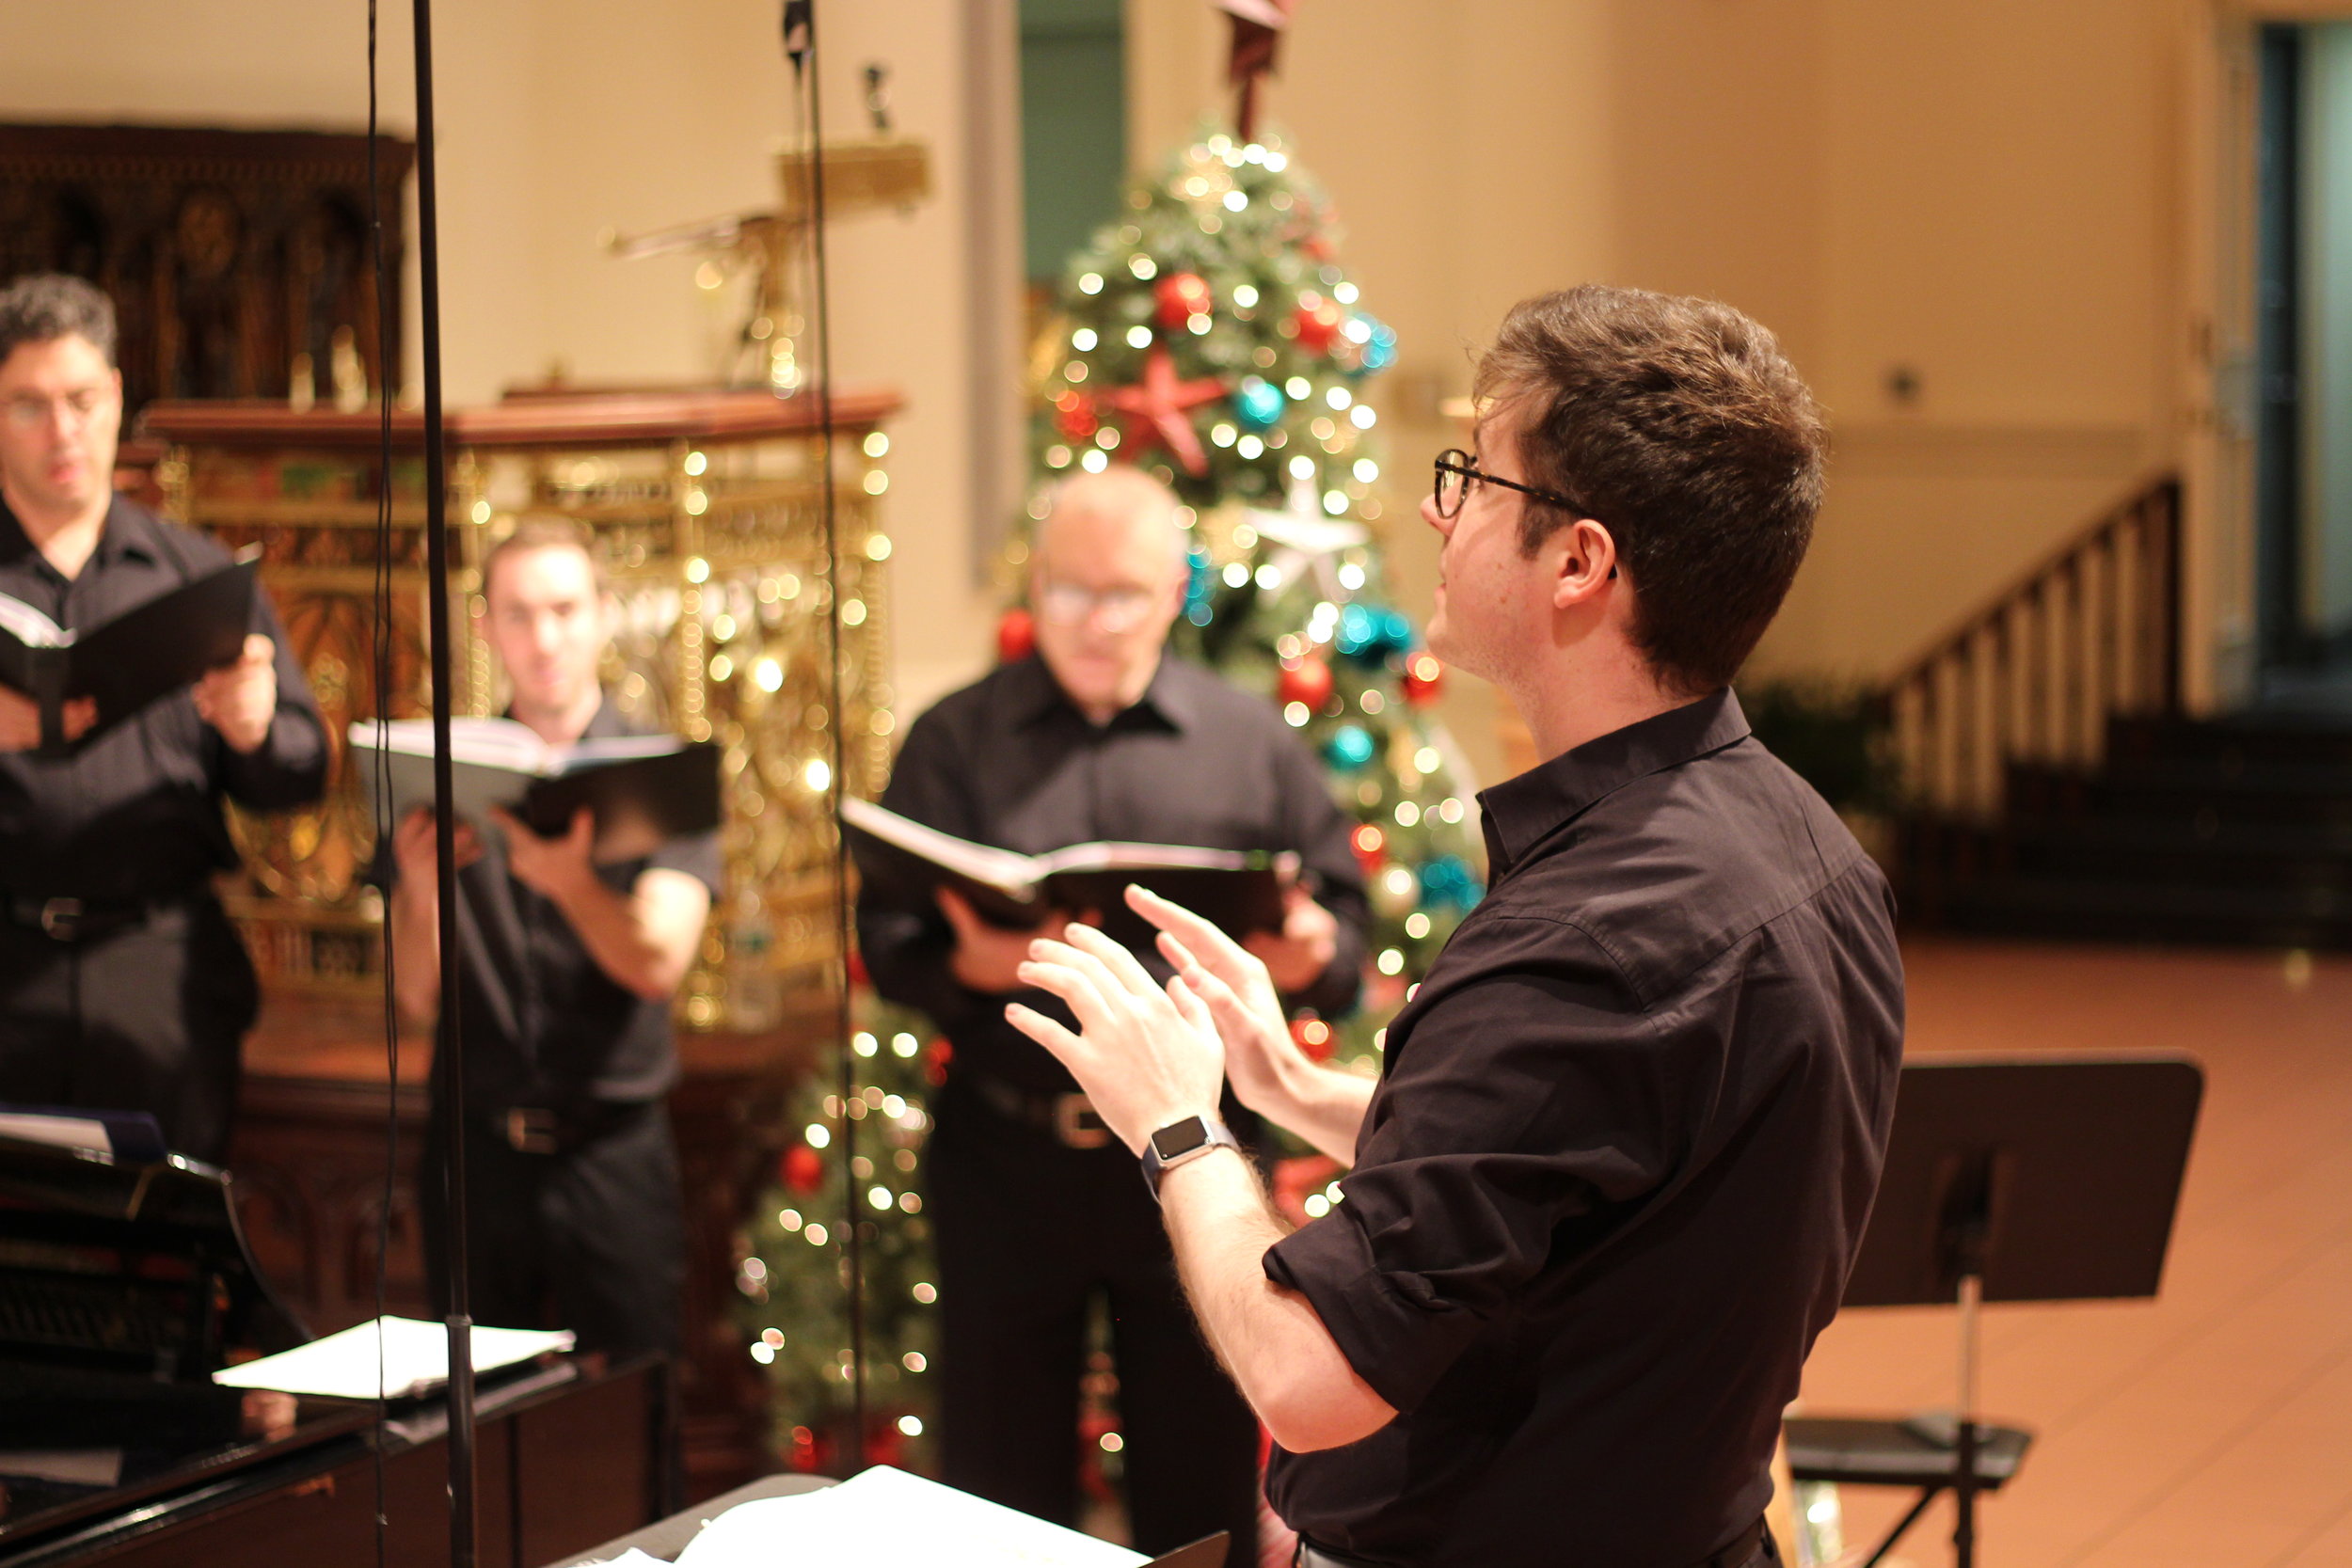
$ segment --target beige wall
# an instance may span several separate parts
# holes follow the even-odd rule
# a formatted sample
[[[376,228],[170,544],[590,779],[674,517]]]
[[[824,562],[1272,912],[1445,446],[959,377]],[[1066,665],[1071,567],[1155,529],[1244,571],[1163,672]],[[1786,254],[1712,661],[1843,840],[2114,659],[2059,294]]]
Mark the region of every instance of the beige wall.
[[[1756,668],[1881,673],[2178,447],[2172,404],[2196,390],[2182,368],[2185,176],[2180,82],[2195,73],[2201,0],[1986,0],[1962,7],[1867,0],[1304,0],[1268,107],[1335,196],[1366,306],[1399,327],[1403,358],[1378,396],[1400,498],[1416,493],[1427,454],[1455,438],[1436,404],[1467,385],[1469,355],[1513,298],[1585,277],[1720,295],[1778,328],[1834,415],[1838,452],[1816,550]],[[480,400],[560,360],[580,379],[679,378],[704,372],[713,323],[680,258],[622,264],[597,253],[601,229],[635,230],[764,202],[769,148],[787,115],[770,0],[476,0],[440,8],[439,63],[448,375],[453,401]],[[894,65],[900,122],[933,144],[940,193],[917,214],[843,224],[834,241],[840,376],[899,384],[912,400],[894,456],[900,684],[914,705],[984,666],[994,607],[969,569],[984,454],[974,444],[974,389],[1020,373],[975,361],[968,261],[991,214],[969,208],[974,98],[985,57],[963,45],[972,8],[1010,0],[870,0],[825,8],[834,123],[854,118],[856,69],[871,57]],[[358,127],[364,109],[359,8],[286,0],[191,8],[158,0],[0,8],[0,100],[13,116]],[[1224,24],[1203,0],[1130,0],[1132,149],[1148,167],[1223,96]],[[1403,505],[1389,542],[1403,601],[1425,605],[1435,548]],[[407,129],[405,8],[388,6],[387,124]],[[1485,694],[1464,683],[1448,710],[1491,771]],[[1883,382],[1899,363],[1921,377],[1916,406],[1896,407]]]
[[[714,322],[682,257],[617,262],[596,247],[602,229],[638,230],[767,204],[771,146],[788,124],[787,84],[771,0],[473,0],[436,8],[446,393],[453,404],[479,402],[563,363],[578,380],[677,380],[707,375]],[[977,0],[864,0],[826,7],[826,111],[835,129],[862,125],[860,70],[870,59],[892,65],[899,127],[931,142],[938,195],[910,218],[887,214],[841,225],[833,240],[836,375],[845,383],[891,382],[906,391],[885,515],[899,546],[893,563],[901,613],[894,620],[900,689],[909,702],[926,701],[984,658],[994,609],[972,585],[965,545],[973,511],[966,188],[965,15]],[[366,114],[363,7],[289,0],[188,6],[169,0],[90,0],[79,5],[0,6],[0,104],[10,118],[361,129]],[[383,123],[404,135],[414,129],[407,8],[386,0]]]
[[[1890,6],[1880,0],[1467,0],[1442,8],[1404,0],[1302,4],[1270,102],[1303,161],[1330,185],[1349,230],[1343,252],[1371,308],[1400,327],[1401,363],[1386,392],[1394,475],[1416,483],[1423,455],[1451,436],[1425,416],[1429,391],[1466,386],[1467,356],[1515,297],[1588,277],[1712,295],[1740,306],[1776,328],[1831,411],[1838,448],[1814,554],[1755,669],[1880,675],[2172,454],[2185,307],[2180,296],[2183,25],[2176,0],[1989,0],[1971,6]],[[1195,0],[1130,0],[1130,19],[1150,41],[1135,115],[1137,155],[1154,158],[1216,90],[1223,27]],[[1424,596],[1432,551],[1409,533],[1391,541],[1407,603]],[[1884,388],[1894,366],[1913,368],[1923,394],[1899,407]]]

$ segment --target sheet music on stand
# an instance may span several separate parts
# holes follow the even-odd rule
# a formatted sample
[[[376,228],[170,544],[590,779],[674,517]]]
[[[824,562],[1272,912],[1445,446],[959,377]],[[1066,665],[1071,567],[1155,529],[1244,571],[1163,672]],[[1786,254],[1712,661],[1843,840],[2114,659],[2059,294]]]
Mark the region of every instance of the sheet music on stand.
[[[1143,1568],[1152,1560],[1144,1554],[1072,1530],[892,1467],[878,1465],[835,1487],[743,1503],[711,1520],[676,1560],[680,1568],[771,1568],[788,1551],[790,1561],[813,1564],[857,1564],[859,1568],[932,1568],[948,1561],[961,1568]]]

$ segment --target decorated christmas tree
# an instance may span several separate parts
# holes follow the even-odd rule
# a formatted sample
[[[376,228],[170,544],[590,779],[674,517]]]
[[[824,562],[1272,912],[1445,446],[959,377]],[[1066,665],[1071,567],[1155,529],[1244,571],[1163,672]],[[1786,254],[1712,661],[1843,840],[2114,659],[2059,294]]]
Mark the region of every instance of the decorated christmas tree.
[[[1124,196],[1123,211],[1071,262],[1031,364],[1038,391],[1031,518],[1042,516],[1055,479],[1123,460],[1144,466],[1176,489],[1192,539],[1192,579],[1173,645],[1273,702],[1327,762],[1333,792],[1350,813],[1376,917],[1363,1008],[1346,1020],[1297,1019],[1293,1028],[1308,1050],[1374,1071],[1388,1021],[1481,891],[1467,772],[1431,708],[1444,676],[1386,587],[1379,531],[1384,515],[1407,516],[1411,486],[1385,487],[1370,387],[1395,356],[1394,334],[1363,309],[1337,258],[1328,204],[1274,135],[1254,141],[1208,131]],[[746,1234],[740,1274],[748,1352],[773,1379],[778,1456],[787,1464],[842,1473],[862,1459],[920,1465],[934,1291],[918,1178],[929,1093],[946,1053],[923,1019],[885,1006],[861,987],[847,1099],[830,1073],[805,1086],[780,1161],[778,1183]],[[849,1450],[850,1308],[840,1228],[853,1211],[860,1226],[868,1423]],[[1287,1164],[1277,1196],[1296,1216],[1322,1214],[1332,1201],[1327,1161]],[[999,626],[999,654],[1017,658],[1031,643],[1027,610],[1015,605]],[[857,1126],[857,1164],[837,1159],[845,1122]],[[1008,552],[1009,582],[1022,580],[1025,544]],[[1117,1433],[1104,1431],[1085,1451],[1116,1454]]]
[[[859,1025],[848,1044],[857,1092],[845,1099],[833,1073],[814,1071],[802,1088],[784,1137],[776,1181],[747,1227],[737,1280],[750,1355],[768,1370],[776,1458],[794,1468],[845,1476],[867,1462],[924,1468],[926,1425],[933,1406],[927,1376],[935,1346],[932,1311],[937,1296],[918,1177],[920,1150],[930,1125],[926,1098],[944,1074],[946,1049],[920,1016],[879,1001],[852,965],[853,1008]],[[852,1440],[852,1309],[859,1313],[866,1352],[866,1428]],[[853,1303],[843,1227],[856,1215],[863,1290]],[[844,1162],[845,1122],[854,1128],[855,1153]]]
[[[1130,187],[1122,214],[1071,261],[1031,365],[1038,396],[1031,443],[1039,485],[1029,515],[1042,516],[1054,479],[1122,460],[1145,467],[1175,489],[1193,536],[1191,589],[1173,645],[1274,701],[1328,764],[1335,796],[1359,819],[1355,835],[1377,917],[1365,1008],[1335,1025],[1301,1019],[1301,1041],[1368,1065],[1389,1017],[1481,891],[1466,771],[1432,709],[1443,673],[1387,590],[1379,540],[1382,518],[1412,515],[1384,483],[1373,382],[1395,359],[1395,334],[1365,310],[1339,261],[1329,204],[1273,134],[1252,142],[1206,130],[1156,176]],[[1003,654],[1024,652],[1030,635],[1026,611],[1015,608],[1000,630]]]

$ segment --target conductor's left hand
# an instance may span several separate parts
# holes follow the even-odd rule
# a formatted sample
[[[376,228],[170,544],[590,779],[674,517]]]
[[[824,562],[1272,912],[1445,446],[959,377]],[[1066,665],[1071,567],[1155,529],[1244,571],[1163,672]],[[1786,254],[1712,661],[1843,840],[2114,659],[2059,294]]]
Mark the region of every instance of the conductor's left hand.
[[[208,672],[192,688],[199,715],[220,734],[226,745],[242,755],[257,751],[266,738],[275,712],[277,690],[273,640],[257,634],[246,637],[241,657],[231,664]]]
[[[1109,1130],[1139,1154],[1150,1133],[1189,1116],[1216,1114],[1223,1077],[1223,1049],[1206,1006],[1176,977],[1163,990],[1126,949],[1089,927],[1072,925],[1064,941],[1039,940],[1018,973],[1021,981],[1057,995],[1069,1006],[1082,1026],[1079,1034],[1018,1003],[1007,1006],[1006,1019],[1062,1060]]]

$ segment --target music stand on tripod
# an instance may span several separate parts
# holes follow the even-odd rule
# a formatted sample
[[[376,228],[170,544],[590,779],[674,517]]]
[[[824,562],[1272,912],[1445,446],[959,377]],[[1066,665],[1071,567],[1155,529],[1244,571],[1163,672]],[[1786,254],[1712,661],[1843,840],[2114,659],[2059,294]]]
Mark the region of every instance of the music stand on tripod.
[[[1955,1490],[1957,1568],[1974,1568],[1976,1497],[2013,1474],[2029,1433],[1981,1427],[1976,1419],[1980,1303],[2152,1298],[2158,1288],[2202,1087],[2201,1069],[2186,1055],[2083,1056],[1938,1057],[1902,1067],[1889,1149],[1874,1210],[1842,1303],[1847,1307],[1958,1304],[1960,1385],[1949,1456],[1920,1437],[1919,1424],[1790,1420],[1791,1470],[1801,1479],[1921,1485],[1921,1497],[1868,1560],[1876,1564],[1946,1484]],[[1864,1425],[1881,1425],[1889,1452],[1858,1451],[1853,1435]],[[1801,1460],[1807,1435],[1828,1437],[1836,1428],[1848,1447],[1819,1443]]]

